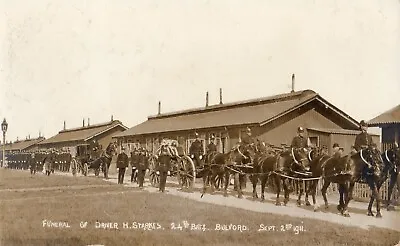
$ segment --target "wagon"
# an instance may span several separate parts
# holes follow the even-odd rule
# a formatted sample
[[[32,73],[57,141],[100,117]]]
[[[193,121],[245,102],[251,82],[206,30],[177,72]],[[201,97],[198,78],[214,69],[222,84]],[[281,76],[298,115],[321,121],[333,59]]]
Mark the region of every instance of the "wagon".
[[[87,176],[87,175],[89,171],[89,164],[91,161],[91,156],[93,156],[93,151],[90,151],[90,147],[89,144],[81,144],[83,145],[78,145],[76,148],[76,156],[72,158],[71,163],[71,169],[72,173],[74,176],[78,173],[82,173],[82,175]],[[99,169],[95,169],[95,174],[97,177],[99,173]]]

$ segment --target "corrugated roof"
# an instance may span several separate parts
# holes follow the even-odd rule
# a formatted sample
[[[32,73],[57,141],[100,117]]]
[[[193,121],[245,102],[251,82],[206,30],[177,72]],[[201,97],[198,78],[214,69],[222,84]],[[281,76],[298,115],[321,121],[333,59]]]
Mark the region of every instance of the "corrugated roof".
[[[392,108],[376,117],[368,121],[368,125],[373,126],[377,126],[385,124],[399,124],[400,122],[400,105],[395,106],[397,107]]]
[[[45,139],[46,138],[41,137],[40,138],[23,140],[8,144],[5,145],[5,150],[8,151],[19,151],[24,150],[29,147],[38,143],[39,143]],[[4,146],[0,145],[1,149]]]
[[[310,90],[306,90],[293,93],[283,94],[274,96],[220,105],[216,105],[205,108],[199,108],[163,114],[156,116],[150,116],[147,121],[133,127],[128,130],[115,135],[112,137],[119,137],[168,132],[197,129],[241,125],[261,124],[285,114],[299,106],[315,99],[320,98],[318,94]],[[349,121],[353,120],[355,125],[357,122],[352,119],[345,116]]]
[[[40,145],[42,145],[54,143],[74,141],[84,141],[84,140],[94,136],[105,131],[107,131],[117,126],[121,126],[125,129],[129,129],[123,125],[120,121],[116,120],[113,120],[115,121],[99,124],[82,127],[70,129],[63,130],[61,131],[56,135],[48,139],[41,142],[40,141]]]
[[[339,129],[335,129],[317,128],[307,128],[308,130],[320,132],[332,134],[350,135],[357,135],[362,132],[361,131],[355,130]],[[370,135],[375,136],[380,136],[377,134],[371,134],[370,132]]]

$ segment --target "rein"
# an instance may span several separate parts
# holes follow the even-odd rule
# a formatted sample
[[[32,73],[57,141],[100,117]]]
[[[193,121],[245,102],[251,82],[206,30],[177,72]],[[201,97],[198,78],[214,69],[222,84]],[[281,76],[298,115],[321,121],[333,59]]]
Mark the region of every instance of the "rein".
[[[363,161],[370,167],[372,167],[372,165],[368,162],[367,162],[363,156],[363,149],[361,149],[360,152],[360,156]]]

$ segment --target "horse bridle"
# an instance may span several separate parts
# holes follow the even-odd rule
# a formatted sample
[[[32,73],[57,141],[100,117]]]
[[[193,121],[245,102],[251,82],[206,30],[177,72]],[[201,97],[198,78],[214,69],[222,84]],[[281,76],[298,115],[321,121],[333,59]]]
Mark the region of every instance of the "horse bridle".
[[[291,148],[291,153],[293,157],[294,162],[298,165],[301,165],[297,159],[296,158],[294,154],[294,148]],[[300,163],[301,162],[307,158],[307,157],[300,159]]]

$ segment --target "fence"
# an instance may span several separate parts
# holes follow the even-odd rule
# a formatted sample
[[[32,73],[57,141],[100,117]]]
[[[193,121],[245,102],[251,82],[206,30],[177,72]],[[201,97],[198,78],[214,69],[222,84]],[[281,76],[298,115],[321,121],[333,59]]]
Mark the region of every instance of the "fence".
[[[353,192],[353,198],[359,200],[369,200],[371,195],[371,191],[368,185],[364,184],[356,183]],[[387,200],[388,198],[388,194],[389,180],[386,180],[385,182],[380,189],[380,195],[382,200]],[[331,183],[327,190],[327,195],[332,194],[338,194],[338,189],[337,184],[333,184]],[[399,200],[400,198],[400,191],[396,184],[395,186],[392,193],[392,200]],[[317,188],[316,195],[320,196],[321,194],[321,190],[323,186],[323,181],[321,178],[318,183]],[[305,181],[303,181],[303,184],[305,184]],[[296,190],[296,193],[298,193],[298,190]]]

